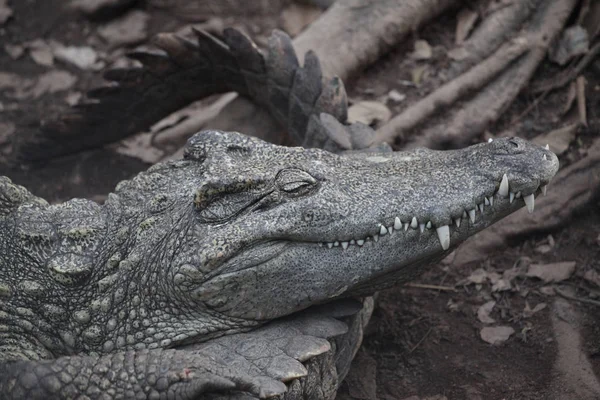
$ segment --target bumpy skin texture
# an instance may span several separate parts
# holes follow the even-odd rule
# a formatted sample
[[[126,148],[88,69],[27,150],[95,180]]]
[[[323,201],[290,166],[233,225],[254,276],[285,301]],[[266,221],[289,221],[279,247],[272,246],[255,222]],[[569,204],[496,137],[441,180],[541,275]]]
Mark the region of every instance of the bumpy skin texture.
[[[78,199],[52,206],[2,177],[0,186],[0,392],[8,398],[122,398],[229,398],[267,397],[284,393],[287,399],[332,398],[356,348],[363,328],[356,308],[336,306],[325,312],[308,308],[338,299],[362,296],[419,274],[424,266],[440,258],[463,240],[529,202],[558,170],[555,154],[516,138],[502,139],[460,150],[443,152],[420,149],[409,152],[351,152],[336,154],[320,149],[280,147],[233,132],[204,131],[189,139],[183,160],[160,164],[117,186],[104,205]],[[332,104],[342,122],[346,102],[319,92],[321,75],[295,69],[292,88],[296,94],[307,88],[311,101],[288,102],[283,109],[275,91],[264,100],[276,116],[297,120],[290,125],[309,127],[321,105]],[[277,55],[267,59],[267,70],[249,40],[230,32],[231,48],[221,46],[221,57],[236,51],[232,81],[261,77],[276,81]],[[356,141],[368,128],[344,125],[330,114],[320,114],[318,120],[332,129],[297,131],[304,143],[338,150],[369,147]],[[165,84],[181,81],[180,69],[170,70],[175,59],[190,70],[203,59],[186,59],[172,42],[162,44],[178,57],[148,56],[145,62],[174,73],[172,80],[162,75]],[[127,88],[106,89],[125,92],[125,101],[134,97],[135,78]],[[271,51],[281,44],[289,61],[290,49],[276,37]],[[318,62],[308,57],[306,70],[317,71]],[[109,97],[107,112],[114,109],[118,97]],[[127,125],[118,113],[113,129]],[[242,79],[234,72],[245,71]]]

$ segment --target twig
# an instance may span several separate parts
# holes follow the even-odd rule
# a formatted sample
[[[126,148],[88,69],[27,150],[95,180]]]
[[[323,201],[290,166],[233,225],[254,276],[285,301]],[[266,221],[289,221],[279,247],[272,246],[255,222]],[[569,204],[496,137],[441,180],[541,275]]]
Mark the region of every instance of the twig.
[[[420,345],[428,336],[429,335],[433,328],[431,326],[428,331],[426,333],[419,341],[409,352],[409,354],[410,354],[416,350]]]
[[[600,301],[590,299],[582,298],[568,294],[568,293],[562,290],[557,287],[554,287],[555,291],[561,296],[567,299],[573,300],[578,302],[590,304],[600,307]]]
[[[403,285],[405,286],[414,288],[425,289],[444,291],[450,291],[454,292],[458,291],[453,287],[427,284],[411,283],[407,283]]]

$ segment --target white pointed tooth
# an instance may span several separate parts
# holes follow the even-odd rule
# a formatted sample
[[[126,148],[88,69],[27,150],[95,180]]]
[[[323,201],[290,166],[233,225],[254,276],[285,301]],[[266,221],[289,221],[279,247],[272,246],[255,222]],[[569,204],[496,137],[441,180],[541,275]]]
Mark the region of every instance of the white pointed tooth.
[[[484,197],[484,203],[486,206],[490,206],[490,202],[487,197]]]
[[[437,233],[443,250],[447,250],[449,248],[450,244],[450,233],[448,224],[440,227],[436,228]]]
[[[547,193],[547,185],[545,185],[541,187],[542,193],[545,197]]]
[[[544,161],[548,161],[547,160],[546,154],[543,154],[543,157],[542,157]]]
[[[402,228],[402,223],[399,217],[395,217],[394,225],[394,229],[399,230]]]
[[[511,192],[510,193],[510,197],[509,202],[512,203],[514,201],[515,193]]]
[[[472,223],[476,223],[475,222],[476,209],[475,208],[473,209],[468,211],[468,214],[470,219]]]
[[[493,142],[493,138],[489,138],[488,140],[488,144],[489,143]]]
[[[323,247],[323,243],[321,242],[319,242],[318,245],[319,247]]]
[[[405,223],[404,224],[404,230],[407,231],[409,226],[409,223],[407,222]]]
[[[547,150],[550,150],[549,145],[550,144],[546,144],[544,148]]]
[[[334,247],[338,247],[339,245],[339,241],[335,241],[333,244]]]
[[[517,198],[521,198],[522,196],[521,192],[520,191],[516,193],[515,197]]]
[[[373,236],[373,240],[376,242],[378,242],[379,238],[379,236],[380,235],[376,234]]]
[[[462,218],[465,219],[467,218],[467,214],[466,210],[463,210]]]
[[[352,240],[350,240],[349,244],[352,245],[356,244],[356,242],[353,238]]]
[[[345,241],[343,242],[341,242],[341,244],[344,250],[348,248],[349,243]]]
[[[412,221],[411,222],[411,227],[414,229],[416,229],[418,225],[418,222],[416,218],[417,217],[413,217]]]
[[[331,242],[327,242],[327,246],[330,250],[333,246],[333,243]]]
[[[484,204],[483,202],[478,205],[478,206],[481,213],[485,212],[484,211]]]
[[[455,217],[454,222],[457,228],[459,228],[461,224],[461,218],[459,217],[460,218],[456,218]]]
[[[535,200],[533,192],[532,194],[525,196],[523,196],[527,209],[529,213],[532,213],[534,210]]]
[[[501,196],[506,198],[509,194],[509,182],[506,174],[504,174],[502,178],[498,192]]]
[[[431,229],[432,228],[432,224],[431,221],[428,221],[426,225],[427,230],[428,229]]]
[[[380,226],[379,234],[382,236],[387,234],[388,232],[385,226],[383,225]]]
[[[420,225],[419,223],[420,232],[423,233],[425,228],[425,224],[421,223]]]
[[[393,234],[394,230],[394,227],[393,226],[389,226],[387,229],[390,235]]]
[[[494,198],[493,195],[489,197],[489,200],[490,206],[493,206],[494,202]]]
[[[365,240],[361,239],[360,240],[356,240],[356,244],[359,246],[363,246],[365,242]]]

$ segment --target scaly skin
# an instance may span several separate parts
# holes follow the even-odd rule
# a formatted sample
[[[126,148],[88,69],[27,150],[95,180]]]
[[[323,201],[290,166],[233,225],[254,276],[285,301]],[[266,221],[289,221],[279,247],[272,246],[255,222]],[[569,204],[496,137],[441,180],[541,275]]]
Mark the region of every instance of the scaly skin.
[[[282,394],[286,399],[332,398],[358,345],[363,324],[355,306],[339,305],[340,299],[369,295],[380,289],[410,279],[468,237],[519,208],[551,180],[559,165],[555,154],[519,139],[502,139],[456,151],[366,152],[331,153],[325,150],[281,147],[236,133],[206,131],[189,139],[183,160],[160,164],[121,184],[102,206],[80,198],[52,206],[2,177],[0,181],[0,393],[8,399],[119,398],[228,398],[267,397]],[[78,150],[82,145],[70,136],[90,125],[96,145],[125,136],[197,96],[194,85],[176,87],[207,74],[233,74],[229,83],[210,82],[201,95],[232,88],[257,99],[287,126],[299,144],[336,151],[369,148],[372,130],[366,126],[345,124],[346,102],[341,81],[322,82],[318,60],[308,54],[305,68],[299,67],[288,37],[273,35],[266,60],[245,36],[228,30],[227,45],[202,34],[198,46],[166,36],[161,43],[169,55],[136,54],[145,61],[145,69],[112,72],[122,85],[94,92],[102,101],[52,124],[37,139],[20,148],[34,160],[45,152],[54,156]],[[178,96],[167,96],[161,113],[148,106],[153,94],[164,94],[165,85]],[[98,116],[114,114],[114,120],[98,124]],[[326,302],[329,311],[308,308]],[[261,100],[260,84],[267,85],[267,96]],[[186,58],[185,48],[194,48],[193,57]],[[152,95],[139,98],[139,89]],[[208,68],[199,53],[210,59]],[[509,194],[521,193],[512,202]]]

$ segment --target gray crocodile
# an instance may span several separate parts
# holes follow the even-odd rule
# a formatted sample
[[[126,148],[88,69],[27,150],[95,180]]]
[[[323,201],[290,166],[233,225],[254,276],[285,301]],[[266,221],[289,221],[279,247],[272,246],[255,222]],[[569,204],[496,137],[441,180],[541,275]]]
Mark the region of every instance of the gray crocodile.
[[[53,206],[4,177],[0,179],[0,392],[5,399],[238,399],[278,397],[289,399],[332,399],[360,342],[373,292],[411,279],[473,234],[526,205],[530,211],[558,169],[558,158],[550,151],[518,138],[504,138],[458,150],[438,151],[423,149],[397,153],[371,142],[371,128],[346,122],[346,100],[340,80],[323,80],[317,58],[309,53],[300,67],[288,37],[275,32],[265,56],[240,32],[227,30],[224,42],[199,31],[197,43],[172,36],[162,36],[158,42],[167,53],[135,53],[144,65],[137,69],[108,72],[120,83],[91,93],[99,101],[85,105],[16,143],[19,159],[42,160],[44,150],[54,157],[124,137],[199,96],[233,89],[265,105],[303,147],[278,146],[236,132],[204,131],[193,136],[186,145],[184,159],[158,164],[132,179],[119,184],[103,205],[78,198]],[[158,95],[166,100],[160,106],[150,107]],[[93,132],[80,141],[75,132]]]

